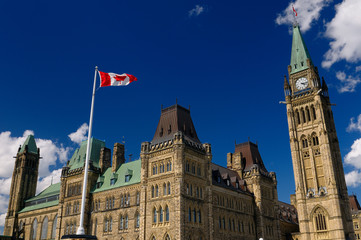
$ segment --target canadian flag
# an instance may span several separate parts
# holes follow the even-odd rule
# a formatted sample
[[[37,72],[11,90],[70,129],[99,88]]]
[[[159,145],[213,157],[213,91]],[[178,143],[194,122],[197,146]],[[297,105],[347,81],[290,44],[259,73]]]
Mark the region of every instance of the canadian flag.
[[[293,11],[296,17],[297,17],[297,12],[293,6],[292,7]]]
[[[100,87],[113,86],[125,86],[134,81],[137,81],[137,78],[134,76],[129,74],[123,73],[124,74],[108,73],[98,71],[100,76],[101,82]]]

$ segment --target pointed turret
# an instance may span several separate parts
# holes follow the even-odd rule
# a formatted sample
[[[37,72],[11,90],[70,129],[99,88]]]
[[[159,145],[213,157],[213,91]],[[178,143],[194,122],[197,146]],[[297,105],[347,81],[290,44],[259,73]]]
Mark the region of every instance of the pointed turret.
[[[285,96],[290,96],[291,94],[291,89],[286,76],[285,74],[284,79],[284,90]]]
[[[27,152],[31,152],[36,154],[38,153],[38,149],[33,135],[29,135],[25,141],[24,143],[19,150],[19,154],[24,152],[25,150],[26,148],[27,150]]]
[[[292,45],[291,60],[291,64],[290,62],[291,69],[290,74],[298,72],[307,69],[312,65],[313,65],[310,55],[302,37],[298,24],[293,25],[293,38]]]

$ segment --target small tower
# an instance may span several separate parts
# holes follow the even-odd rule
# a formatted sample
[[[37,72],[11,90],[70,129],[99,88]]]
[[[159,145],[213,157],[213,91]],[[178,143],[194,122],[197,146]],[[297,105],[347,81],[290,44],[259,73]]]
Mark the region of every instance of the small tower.
[[[25,200],[35,196],[37,184],[39,162],[40,156],[40,152],[39,148],[37,148],[34,137],[33,135],[29,135],[23,145],[19,147],[18,152],[15,158],[15,163],[10,191],[9,202],[8,210],[5,222],[4,231],[4,235],[12,236],[16,236],[17,232],[19,231],[17,223],[17,215],[20,210],[25,207]]]
[[[354,239],[351,213],[349,207],[349,201],[338,140],[326,83],[323,78],[321,84],[318,69],[314,66],[297,24],[293,28],[293,39],[290,65],[288,66],[289,84],[285,78],[284,84],[292,159],[296,189],[295,196],[291,196],[298,212],[300,233],[296,237],[300,240],[329,239]]]

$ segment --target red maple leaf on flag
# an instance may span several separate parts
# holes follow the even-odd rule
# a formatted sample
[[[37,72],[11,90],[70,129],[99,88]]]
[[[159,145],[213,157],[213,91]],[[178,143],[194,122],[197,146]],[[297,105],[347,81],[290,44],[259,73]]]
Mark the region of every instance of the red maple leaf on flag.
[[[117,75],[114,77],[117,81],[124,81],[127,76],[123,76]]]

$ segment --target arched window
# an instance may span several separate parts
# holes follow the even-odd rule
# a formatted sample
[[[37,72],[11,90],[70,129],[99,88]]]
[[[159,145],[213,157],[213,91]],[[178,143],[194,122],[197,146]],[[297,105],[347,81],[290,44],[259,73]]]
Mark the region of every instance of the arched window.
[[[97,219],[95,219],[94,230],[94,235],[97,235],[97,227],[98,223],[97,225]]]
[[[169,181],[167,185],[168,191],[168,195],[172,194],[171,193],[171,186]]]
[[[307,121],[311,121],[311,117],[310,112],[308,106],[306,108],[306,113]]]
[[[163,194],[164,196],[167,195],[167,190],[166,183],[164,183],[163,186]]]
[[[48,225],[48,217],[46,216],[43,221],[42,226],[41,235],[41,239],[47,239]]]
[[[196,213],[196,211],[194,207],[193,212],[193,219],[196,224],[197,221],[196,216],[197,218]]]
[[[156,223],[157,221],[157,211],[155,207],[154,206],[153,213],[153,223]]]
[[[159,222],[162,223],[163,221],[163,211],[162,207],[160,207],[159,214]]]
[[[306,121],[305,112],[303,108],[301,108],[302,118],[302,123],[306,123]]]
[[[109,224],[108,227],[110,233],[112,230],[112,225],[113,221],[112,223],[112,217],[111,216],[109,220]]]
[[[108,230],[108,220],[106,217],[104,220],[104,232],[107,232]]]
[[[152,187],[152,198],[156,197],[155,196],[155,189],[153,185]]]
[[[300,115],[298,110],[296,110],[296,122],[298,126],[301,122],[300,119]]]
[[[37,231],[37,227],[38,223],[37,219],[35,218],[32,225],[31,233],[30,238],[31,236],[31,240],[36,240]]]
[[[219,217],[219,228],[222,229],[222,224],[221,217]]]
[[[169,171],[172,171],[172,163],[170,161],[169,166]]]
[[[119,227],[120,230],[123,230],[124,226],[124,218],[121,214],[120,216]]]
[[[167,164],[167,169],[166,167],[167,171],[171,171],[169,169],[169,161]]]
[[[158,197],[159,195],[159,190],[158,185],[156,185],[155,190],[155,196]]]
[[[128,215],[126,215],[125,218],[125,224],[124,228],[127,229],[128,229]]]
[[[136,195],[136,204],[139,205],[140,203],[140,192],[137,192]]]
[[[138,212],[136,212],[135,219],[136,219],[135,224],[135,228],[139,228],[140,224],[140,216]]]
[[[167,222],[169,222],[169,208],[167,205],[165,211],[166,212],[165,215],[166,215],[165,220]]]
[[[119,207],[124,207],[124,198],[123,193],[120,198],[121,198],[121,205],[120,203],[121,206]]]
[[[131,193],[128,193],[127,204],[128,207],[130,204],[131,199],[130,194]]]
[[[55,239],[56,233],[56,225],[58,222],[58,215],[55,215],[53,222],[53,227],[51,229],[51,238],[54,239]]]
[[[327,230],[327,220],[325,215],[326,215],[324,210],[318,207],[314,213],[314,218],[317,232],[318,231],[323,231]]]
[[[169,235],[167,234],[165,238],[165,240],[171,240]]]
[[[313,105],[311,105],[311,109],[314,121],[316,118],[316,113],[315,109]]]
[[[189,206],[188,217],[189,222],[191,222],[192,218],[191,217],[191,209]]]
[[[304,136],[302,139],[302,146],[303,148],[307,148],[308,146],[308,141]]]
[[[315,146],[319,145],[319,141],[317,136],[313,136],[313,145]]]
[[[201,223],[202,221],[201,215],[201,211],[199,209],[198,212],[198,222]]]

